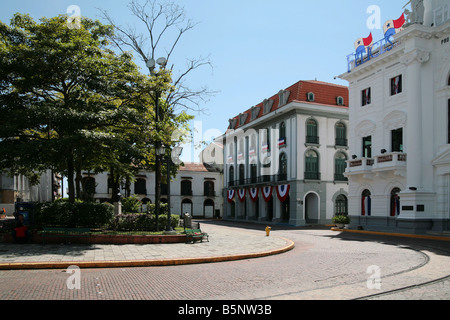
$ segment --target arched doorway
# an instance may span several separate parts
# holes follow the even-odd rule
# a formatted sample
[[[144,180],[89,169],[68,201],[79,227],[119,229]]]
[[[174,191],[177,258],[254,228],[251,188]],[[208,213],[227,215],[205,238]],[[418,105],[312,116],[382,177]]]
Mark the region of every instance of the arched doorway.
[[[212,219],[214,216],[214,201],[210,199],[206,199],[204,202],[203,207],[203,213],[205,218],[207,218]]]
[[[288,196],[285,201],[281,203],[281,220],[286,223],[289,222],[290,218],[290,196]]]
[[[268,221],[272,221],[273,219],[273,210],[274,208],[273,197],[271,197],[270,200],[269,199],[266,203],[267,222]]]
[[[362,192],[361,201],[361,215],[364,216],[371,216],[371,192],[367,189],[366,189]]]
[[[348,201],[346,196],[341,194],[335,198],[335,215],[348,215]]]
[[[396,188],[398,187],[392,189],[390,199],[390,216],[392,216],[394,217],[400,214],[400,200],[399,193],[401,192],[400,188]]]
[[[230,204],[231,217],[234,218],[235,218],[236,210],[236,206],[235,201],[232,201]]]
[[[312,192],[305,197],[305,219],[307,223],[318,223],[319,221],[319,198],[317,194]]]
[[[183,200],[182,201],[182,211],[183,215],[187,213],[191,216],[193,215],[192,201],[189,199],[185,199]]]

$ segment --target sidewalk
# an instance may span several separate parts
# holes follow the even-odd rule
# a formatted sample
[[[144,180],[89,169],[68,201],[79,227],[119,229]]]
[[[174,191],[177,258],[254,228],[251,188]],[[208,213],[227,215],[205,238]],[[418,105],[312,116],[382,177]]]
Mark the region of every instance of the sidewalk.
[[[136,244],[114,245],[94,244],[90,245],[82,244],[10,244],[0,243],[0,270],[17,269],[43,269],[66,268],[72,265],[84,268],[130,267],[139,266],[161,266],[228,261],[261,257],[285,252],[292,249],[295,245],[292,241],[271,235],[268,238],[262,226],[261,231],[241,229],[224,225],[205,224],[201,225],[203,231],[209,234],[209,242],[205,241],[187,244],[183,243],[165,244]]]

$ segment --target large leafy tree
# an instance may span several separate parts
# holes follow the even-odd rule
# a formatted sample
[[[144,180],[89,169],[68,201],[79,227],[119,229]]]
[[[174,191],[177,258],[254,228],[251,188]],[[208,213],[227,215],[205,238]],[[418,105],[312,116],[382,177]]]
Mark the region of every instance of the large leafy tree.
[[[152,116],[153,105],[149,95],[149,91],[170,92],[167,82],[155,82],[151,77],[142,75],[128,53],[117,54],[108,48],[108,39],[112,36],[113,28],[86,18],[81,19],[80,28],[69,28],[66,16],[42,18],[39,24],[27,15],[17,14],[12,18],[10,26],[0,22],[0,150],[1,158],[0,169],[8,168],[12,173],[22,173],[35,180],[43,170],[51,168],[68,176],[69,200],[75,201],[75,173],[87,169],[95,171],[114,169],[124,175],[132,175],[131,167],[135,167],[135,163],[145,163],[145,159],[152,158],[148,155],[155,120]],[[162,86],[154,89],[155,84]]]

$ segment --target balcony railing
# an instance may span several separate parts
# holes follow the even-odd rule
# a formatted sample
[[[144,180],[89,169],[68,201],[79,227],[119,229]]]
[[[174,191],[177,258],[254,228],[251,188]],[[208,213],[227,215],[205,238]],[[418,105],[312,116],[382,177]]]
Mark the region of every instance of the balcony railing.
[[[209,197],[214,197],[216,196],[216,192],[213,190],[204,190],[204,196]]]
[[[348,178],[343,175],[345,174],[340,173],[342,174],[338,173],[335,173],[334,176],[334,181],[348,181]]]
[[[363,158],[351,160],[347,161],[348,165],[346,171],[347,174],[357,173],[377,171],[396,170],[401,169],[406,167],[407,154],[398,152],[391,152],[393,153],[379,155],[372,158]]]
[[[304,172],[304,179],[307,180],[320,180],[321,178],[321,174],[318,172]]]
[[[318,136],[306,136],[306,143],[315,144],[319,144],[319,140],[320,141]]]
[[[340,138],[336,138],[335,141],[335,145],[338,146],[348,146],[348,139]]]
[[[265,184],[273,182],[287,181],[288,177],[286,173],[281,173],[283,174],[269,175],[265,175],[243,179],[231,181],[228,182],[228,187],[236,187],[252,185]]]

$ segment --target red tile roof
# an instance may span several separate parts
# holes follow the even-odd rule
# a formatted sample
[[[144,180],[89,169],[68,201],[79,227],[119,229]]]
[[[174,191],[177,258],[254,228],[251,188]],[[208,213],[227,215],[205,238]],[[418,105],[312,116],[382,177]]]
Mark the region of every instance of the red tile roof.
[[[317,105],[322,105],[331,106],[339,108],[348,108],[349,94],[348,87],[340,85],[314,80],[308,81],[300,81],[284,90],[291,92],[290,93],[288,100],[286,104],[293,102],[299,102]],[[231,119],[237,119],[236,125],[234,129],[249,123],[254,120],[251,120],[251,112],[252,108],[250,108],[242,113],[247,115],[245,123],[241,124],[239,115],[238,115]],[[267,100],[273,100],[273,104],[269,113],[277,110],[279,103],[279,95],[277,93]],[[259,113],[255,120],[261,117],[264,115],[263,101],[255,106],[260,108]],[[307,94],[310,92],[314,93],[315,97],[315,102],[308,101]],[[342,106],[337,104],[337,97],[343,97],[345,103]]]
[[[183,166],[182,164],[179,169],[179,171],[200,172],[215,172],[216,170],[207,164],[205,163],[195,163],[185,162]]]

